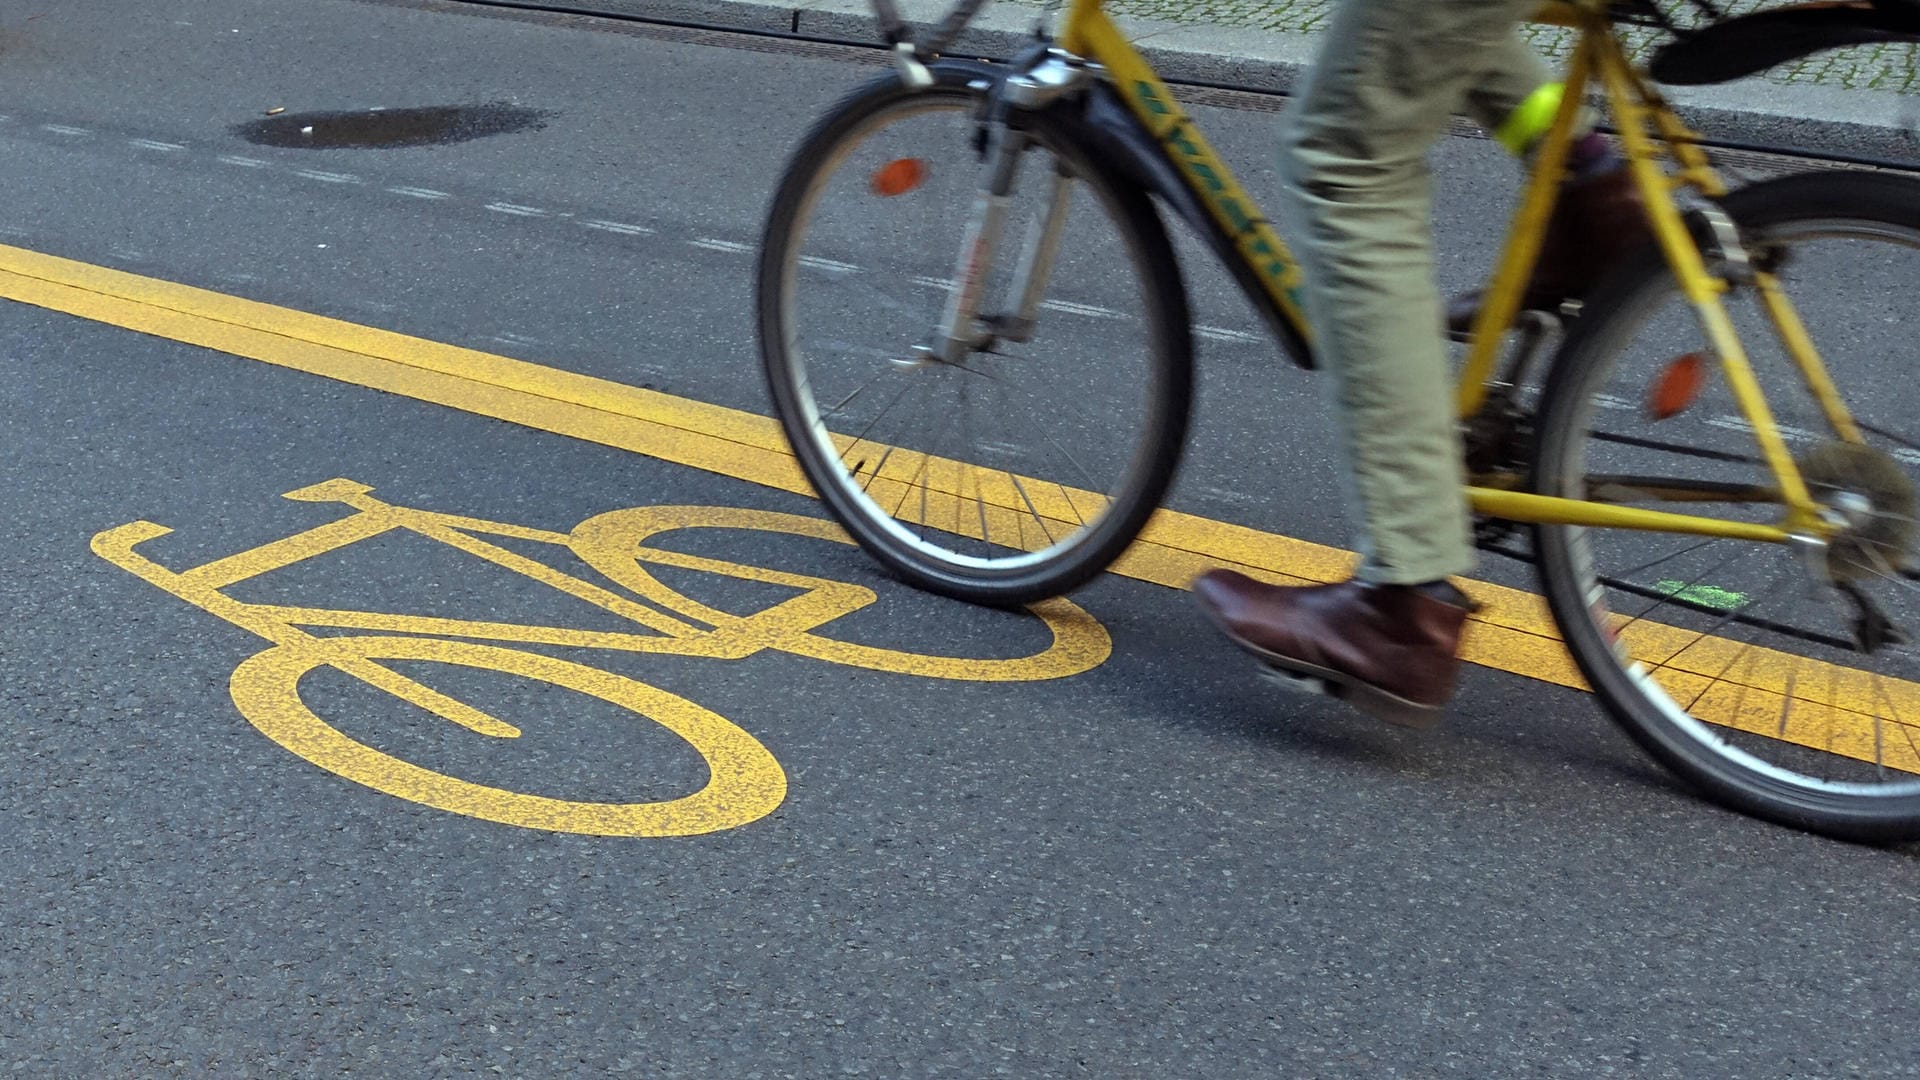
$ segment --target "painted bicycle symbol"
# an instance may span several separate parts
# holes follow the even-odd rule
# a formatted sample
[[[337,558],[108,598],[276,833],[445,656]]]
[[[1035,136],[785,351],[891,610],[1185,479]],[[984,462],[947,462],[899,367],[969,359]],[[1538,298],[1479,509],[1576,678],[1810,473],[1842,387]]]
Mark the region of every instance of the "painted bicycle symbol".
[[[95,553],[150,583],[273,643],[239,664],[231,676],[232,698],[244,717],[269,738],[311,763],[386,794],[460,814],[535,829],[613,836],[685,836],[734,828],[759,819],[780,805],[788,788],[784,770],[763,744],[731,721],[686,699],[617,673],[519,646],[546,646],[738,660],[771,650],[874,671],[973,681],[1034,681],[1072,676],[1099,666],[1112,650],[1106,630],[1079,607],[1060,599],[1028,608],[1052,635],[1047,648],[1022,658],[988,659],[925,655],[836,639],[823,632],[828,625],[874,603],[878,596],[865,586],[683,553],[655,543],[664,534],[689,530],[750,530],[852,543],[827,520],[774,512],[724,507],[658,506],[613,511],[590,518],[566,533],[398,506],[375,499],[369,486],[338,478],[285,494],[289,500],[343,504],[355,513],[273,542],[183,571],[169,570],[134,549],[173,530],[144,520],[103,531],[91,541]],[[589,694],[658,724],[689,744],[707,763],[708,782],[696,792],[656,802],[573,801],[496,787],[435,772],[361,742],[328,723],[301,698],[301,679],[317,669],[332,668],[484,738],[516,739],[521,728],[393,669],[390,662],[424,661],[499,672]],[[240,583],[397,530],[424,537],[551,587],[635,624],[633,632],[246,602],[227,594]],[[784,586],[796,594],[746,616],[717,610],[665,585],[648,567],[663,567]],[[571,575],[495,541],[547,544],[572,554],[606,580],[604,584]]]

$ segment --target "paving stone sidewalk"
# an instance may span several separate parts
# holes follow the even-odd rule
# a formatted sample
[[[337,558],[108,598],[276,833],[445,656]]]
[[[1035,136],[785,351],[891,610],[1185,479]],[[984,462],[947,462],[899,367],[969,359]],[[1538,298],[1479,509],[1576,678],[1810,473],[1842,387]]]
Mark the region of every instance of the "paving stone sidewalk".
[[[1132,17],[1179,24],[1245,28],[1290,35],[1312,35],[1325,26],[1338,0],[1113,0],[1107,7],[1122,18]],[[1920,93],[1920,49],[1909,45],[1886,45],[1829,51],[1771,71],[1762,77],[1765,81],[1788,85],[1815,85],[1849,89]],[[1569,32],[1547,27],[1528,27],[1526,33],[1544,53],[1564,58],[1572,39]],[[1779,0],[1720,0],[1723,10],[1736,14],[1779,4]],[[1626,34],[1637,50],[1646,51],[1656,42],[1657,32],[1630,30]],[[1689,20],[1682,10],[1676,13],[1684,25]]]
[[[1749,79],[1718,86],[1670,88],[1669,95],[1686,119],[1715,140],[1920,168],[1920,46],[1901,45],[1829,50]],[[1318,37],[1340,0],[1108,0],[1108,7],[1164,77],[1286,92],[1313,60]],[[869,0],[570,0],[570,6],[726,28],[782,32],[823,39],[870,41],[877,37]],[[1007,56],[1027,43],[1035,17],[1062,0],[997,0],[985,7],[955,51],[988,56]],[[895,0],[909,20],[931,26],[951,8],[955,0]],[[1530,26],[1525,30],[1549,58],[1565,57],[1571,35],[1555,28]],[[1632,46],[1643,53],[1657,41],[1657,30],[1624,29]],[[1719,0],[1724,9],[1737,12],[1779,5],[1781,0]],[[1683,24],[1692,21],[1685,4],[1668,0]]]

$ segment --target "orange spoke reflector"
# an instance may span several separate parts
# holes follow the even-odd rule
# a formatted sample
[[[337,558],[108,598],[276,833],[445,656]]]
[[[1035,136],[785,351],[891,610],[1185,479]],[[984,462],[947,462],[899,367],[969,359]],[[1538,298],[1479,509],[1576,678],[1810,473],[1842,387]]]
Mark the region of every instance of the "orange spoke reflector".
[[[1683,411],[1693,403],[1705,383],[1707,372],[1707,359],[1703,354],[1696,352],[1684,355],[1673,361],[1652,383],[1647,403],[1650,416],[1656,420],[1665,420]]]
[[[889,162],[875,170],[871,179],[871,189],[877,196],[892,197],[908,193],[921,185],[926,179],[928,172],[926,164],[921,158],[901,158]]]

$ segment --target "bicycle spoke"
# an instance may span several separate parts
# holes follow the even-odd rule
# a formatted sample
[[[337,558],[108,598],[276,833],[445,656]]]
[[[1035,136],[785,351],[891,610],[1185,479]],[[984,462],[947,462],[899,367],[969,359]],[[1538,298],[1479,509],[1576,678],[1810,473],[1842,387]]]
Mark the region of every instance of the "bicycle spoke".
[[[962,379],[960,383],[960,404],[957,409],[960,414],[960,445],[965,452],[954,455],[954,536],[964,536],[965,532],[960,527],[960,504],[966,500],[966,482],[971,478],[976,491],[979,485],[975,472],[977,465],[973,451],[977,445],[973,437],[973,410],[968,403],[968,380]],[[985,507],[981,507],[981,521],[986,521]],[[988,537],[981,533],[981,545]]]
[[[1074,402],[1071,395],[1063,395],[1054,400],[1056,404],[1072,414],[1083,426],[1084,430],[1097,430],[1099,426],[1092,423]],[[1067,456],[1070,462],[1088,483],[1095,488],[1099,487],[1098,482],[1093,479],[1087,470],[1061,448],[1063,456]],[[1012,380],[1006,380],[1008,384],[1017,388],[1026,389],[1025,384]],[[1043,433],[1048,429],[1042,427]],[[1058,442],[1053,443],[1058,448]]]
[[[1737,551],[1676,590],[1671,590],[1668,596],[1680,595],[1692,590],[1708,577],[1714,575],[1740,557],[1742,553]],[[1616,629],[1623,634],[1626,629],[1638,622],[1664,602],[1664,598],[1657,600]]]
[[[1703,631],[1699,631],[1691,641],[1668,657],[1668,662],[1686,652],[1703,641],[1715,637],[1736,615],[1745,611],[1748,604],[1739,609],[1728,612]],[[1765,587],[1769,588],[1795,569],[1791,566],[1769,580]],[[1732,661],[1727,666],[1722,668],[1721,672],[1710,679],[1708,687],[1721,680]],[[1690,710],[1706,692],[1704,688],[1687,706]],[[1753,647],[1751,643],[1743,642],[1741,648],[1742,652]],[[1760,604],[1764,605],[1765,599]]]
[[[1754,665],[1760,655],[1750,643],[1745,643],[1742,650],[1748,659],[1747,669],[1745,678],[1738,681],[1739,692],[1730,715],[1737,721],[1744,714],[1744,704],[1754,681]]]
[[[1609,576],[1601,576],[1596,579],[1608,588],[1643,598],[1656,600],[1675,608],[1710,616],[1722,615],[1725,609],[1677,595],[1674,590],[1640,585]],[[1795,640],[1842,650],[1850,650],[1855,646],[1851,641],[1834,637],[1817,631],[1772,620],[1736,615],[1734,621],[1742,625],[1782,635]]]
[[[928,507],[933,474],[932,463],[939,449],[947,444],[947,437],[954,427],[955,412],[949,411],[942,421],[933,438],[927,445],[931,448],[923,453],[919,473],[925,480],[921,487],[919,514],[917,522],[919,539],[926,544],[927,529],[930,525]]]
[[[1778,727],[1778,737],[1785,741],[1789,716],[1796,691],[1799,669],[1799,665],[1789,667],[1787,685],[1783,696],[1781,712]]]
[[[888,461],[898,448],[897,445],[889,444],[882,454],[880,459],[867,474],[867,478],[861,485],[861,491],[866,492],[870,491],[872,482],[879,476],[884,469]]]
[[[1102,486],[1078,460],[1057,441],[1045,424],[1032,425],[1040,434],[1043,439],[1055,448],[1080,475],[1094,494],[1099,495]],[[1085,528],[1086,523],[1072,497],[1069,489],[1059,482],[1053,481],[1060,490],[1063,498],[1074,513],[1080,525]],[[1023,414],[1029,418],[1030,424],[1034,418],[1031,412],[1023,409]]]
[[[915,384],[909,380],[882,411],[866,424],[865,428],[847,444],[847,449],[840,455],[842,462],[864,441],[878,423],[912,390]]]
[[[1719,537],[1711,537],[1624,572],[1620,576],[1624,578],[1629,578],[1684,555],[1701,549],[1716,543],[1724,542],[1725,538]]]
[[[1873,547],[1869,546],[1862,550],[1878,564],[1880,568],[1864,567],[1874,576],[1908,591],[1920,594],[1920,584],[1910,580],[1893,569]]]
[[[898,518],[900,511],[911,496],[914,486],[928,470],[931,459],[931,451],[924,449],[913,451],[920,454],[920,461],[904,486],[900,501],[896,504],[890,513],[891,517]],[[920,414],[916,413],[916,419]]]
[[[916,520],[918,535],[923,545],[926,541],[927,519],[928,515],[927,510],[930,484],[923,483],[920,488],[920,496],[919,513]],[[930,473],[931,456],[923,456],[922,463],[922,472]]]
[[[983,541],[983,555],[990,559],[992,555],[992,545],[985,506],[985,502],[978,470],[974,470],[973,478],[976,506],[979,518],[980,533]]]
[[[1875,709],[1874,718],[1875,762],[1883,780],[1885,772],[1885,743],[1884,720],[1879,711]],[[1877,671],[1871,673],[1876,695],[1882,699],[1897,723],[1899,710],[1886,691],[1884,681]]]
[[[897,370],[888,364],[882,366],[873,377],[858,387],[830,409],[821,414],[824,417],[837,415],[859,395],[883,378],[890,374],[897,374]]]
[[[1043,535],[1047,537],[1049,544],[1057,543],[1056,539],[1046,525],[1045,518],[1039,513],[1020,478],[1009,470],[1007,474],[1030,513],[1040,528]]]
[[[1854,424],[1862,430],[1875,435],[1909,450],[1920,451],[1920,444],[1900,435],[1895,434],[1877,426],[1860,421],[1856,418]]]

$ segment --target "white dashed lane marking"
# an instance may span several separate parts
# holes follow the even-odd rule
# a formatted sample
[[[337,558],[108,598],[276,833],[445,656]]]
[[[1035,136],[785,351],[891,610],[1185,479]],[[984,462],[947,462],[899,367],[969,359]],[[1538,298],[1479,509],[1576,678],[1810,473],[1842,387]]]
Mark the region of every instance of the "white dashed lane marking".
[[[653,226],[602,218],[576,218],[573,214],[502,200],[480,203],[486,211],[526,219],[571,219],[588,229],[624,236],[649,236],[658,232]],[[212,159],[228,166],[259,170],[286,169],[291,175],[322,183],[349,185],[366,182],[356,174],[278,165],[274,161],[237,154],[216,154]],[[1040,305],[1047,311],[1084,317],[1117,320],[1133,319],[1134,315],[1109,308],[1063,300],[1047,300]],[[757,244],[711,237],[698,237],[682,241],[691,247],[731,254],[752,254],[758,251]],[[1258,343],[1266,340],[1260,334],[1214,326],[1194,326],[1194,333],[1205,340],[1234,343]],[[801,256],[797,261],[807,268],[845,275],[869,273],[867,266],[818,256]],[[446,191],[414,185],[391,185],[383,189],[390,194],[426,201],[448,201],[463,198]],[[156,152],[182,154],[192,149],[186,144],[134,136],[125,140],[131,147]],[[94,130],[67,124],[42,123],[40,129],[67,137],[91,137]],[[923,288],[948,291],[956,287],[955,281],[916,275],[907,280]],[[10,118],[0,114],[0,123]]]
[[[1194,327],[1194,332],[1204,339],[1218,342],[1233,343],[1258,343],[1263,340],[1259,335],[1225,328],[1201,325]]]
[[[1124,317],[1120,312],[1101,307],[1060,300],[1051,300],[1041,303],[1042,309],[1058,312],[1100,318],[1118,319]]]
[[[1705,419],[1707,425],[1744,434],[1751,434],[1753,429],[1750,423],[1743,417],[1731,415],[1724,415]],[[1825,437],[1818,433],[1786,424],[1775,424],[1782,439],[1789,442],[1809,442],[1818,441]]]
[[[626,235],[648,235],[655,231],[647,227],[625,223],[596,219],[590,219],[580,222],[585,226],[592,229]]]
[[[857,265],[814,256],[802,256],[798,260],[800,264],[811,268],[846,273],[859,272],[862,268]]]

